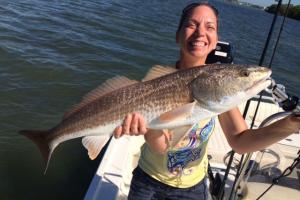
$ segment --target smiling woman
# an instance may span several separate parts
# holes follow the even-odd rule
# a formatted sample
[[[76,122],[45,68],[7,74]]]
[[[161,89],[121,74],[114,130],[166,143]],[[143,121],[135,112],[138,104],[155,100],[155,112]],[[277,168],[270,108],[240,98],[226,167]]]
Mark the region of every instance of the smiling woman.
[[[180,53],[181,59],[177,64],[177,68],[198,66],[204,64],[208,54],[215,48],[218,40],[217,28],[218,30],[218,12],[212,5],[205,3],[193,3],[188,6],[183,10],[181,18],[176,34],[176,42],[181,46]]]
[[[98,166],[100,158],[95,161],[90,161],[85,150],[81,145],[81,140],[70,141],[58,147],[52,160],[49,170],[44,177],[43,172],[43,161],[36,146],[26,138],[18,134],[19,130],[26,128],[43,129],[51,127],[61,120],[63,112],[68,109],[86,93],[99,85],[107,79],[116,75],[124,75],[136,80],[141,80],[148,69],[155,64],[174,65],[178,57],[178,46],[175,42],[175,36],[182,9],[191,0],[171,1],[154,0],[150,1],[107,0],[101,1],[88,0],[82,1],[44,1],[36,0],[22,1],[0,0],[1,15],[0,22],[0,78],[0,145],[0,199],[42,199],[46,200],[59,199],[82,199]],[[220,10],[218,31],[220,39],[230,42],[234,46],[235,63],[257,64],[268,30],[272,15],[257,9],[227,3],[223,1],[209,0]],[[299,63],[300,47],[300,30],[299,21],[287,19],[280,44],[280,48],[275,57],[273,69],[273,76],[278,83],[283,83],[290,94],[300,94]],[[124,151],[124,146],[120,146],[120,151]]]
[[[147,126],[144,116],[138,113],[133,113],[126,116],[122,125],[115,129],[115,137],[118,138],[123,135],[144,135],[146,143],[141,147],[141,154],[137,168],[133,172],[128,199],[142,200],[159,199],[211,199],[207,184],[206,178],[208,163],[206,152],[207,143],[210,136],[214,130],[214,115],[207,114],[207,116],[187,125],[168,129],[156,130],[151,129],[151,126]],[[186,69],[205,68],[205,62],[209,53],[215,49],[218,39],[218,13],[214,7],[208,3],[192,3],[184,8],[178,29],[176,33],[176,41],[180,47],[180,57],[176,64],[176,68],[180,70],[187,71]],[[228,110],[220,111],[218,117],[220,124],[228,142],[235,152],[242,153],[256,151],[264,148],[269,145],[282,139],[299,130],[300,126],[300,117],[292,116],[287,117],[275,123],[270,126],[255,130],[249,129],[236,104]],[[210,82],[212,77],[221,81],[221,76],[214,74],[212,70],[199,80],[206,82],[215,87],[203,87],[200,93],[195,92],[200,86],[194,89],[193,84],[198,82],[197,74],[191,83],[189,88],[193,88],[192,97],[202,103],[202,98],[206,92],[210,92],[210,98],[216,96],[218,92],[211,91],[221,86],[221,90],[229,91],[244,84],[240,84],[236,80],[230,87],[228,82]],[[191,118],[204,113],[208,110],[219,109],[228,103],[222,103],[222,100],[227,101],[228,97],[224,97],[216,103],[212,101],[203,101],[213,109],[203,109],[194,113],[191,111],[187,114]],[[271,81],[264,81],[271,73],[266,71],[267,76],[263,75],[261,90],[268,86]],[[253,77],[254,79],[259,77],[242,70],[238,74],[245,78]],[[206,130],[207,125],[210,127],[206,137],[203,139],[201,130]],[[171,109],[168,114],[174,112],[176,117],[179,115],[177,110],[185,111],[180,106],[175,111]],[[239,91],[236,99],[247,100],[240,94],[244,93]],[[175,132],[181,132],[184,137],[177,138]],[[250,85],[246,91],[250,92],[253,88]],[[232,73],[224,73],[229,77],[233,75]],[[179,81],[183,78],[179,76]],[[227,69],[231,68],[227,65]],[[195,108],[190,110],[198,110]]]

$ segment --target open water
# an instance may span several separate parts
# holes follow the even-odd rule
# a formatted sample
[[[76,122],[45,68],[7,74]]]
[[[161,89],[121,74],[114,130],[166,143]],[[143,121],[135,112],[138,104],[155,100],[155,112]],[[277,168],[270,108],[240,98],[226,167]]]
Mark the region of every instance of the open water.
[[[86,191],[99,163],[99,159],[95,161],[90,161],[78,138],[64,143],[57,148],[53,154],[47,174],[43,175],[44,166],[42,158],[34,143],[16,133],[22,129],[47,129],[59,122],[64,112],[80,99],[85,94],[107,79],[116,75],[124,75],[134,79],[141,79],[148,69],[155,64],[174,65],[178,56],[178,47],[175,42],[175,32],[182,8],[190,1],[160,0],[145,1],[111,0],[68,0],[64,1],[28,0],[1,0],[0,5],[0,144],[0,199],[82,199]],[[260,10],[234,5],[218,1],[212,1],[220,11],[220,40],[228,41],[235,47],[235,63],[258,64],[273,16]],[[300,81],[300,22],[295,20],[287,19],[272,68],[274,72],[273,77],[276,81],[284,84],[292,95],[300,95],[299,85]],[[275,29],[274,37],[278,34],[279,22]],[[269,64],[270,52],[266,58],[265,64]]]

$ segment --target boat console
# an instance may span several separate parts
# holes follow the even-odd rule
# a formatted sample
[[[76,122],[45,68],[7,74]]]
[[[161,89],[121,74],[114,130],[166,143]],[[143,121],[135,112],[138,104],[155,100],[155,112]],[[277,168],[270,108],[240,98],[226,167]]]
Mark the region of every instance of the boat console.
[[[218,41],[216,48],[216,49],[211,52],[208,56],[206,60],[206,64],[221,63],[232,63],[233,61],[234,56],[233,55],[233,48],[231,44],[227,42],[222,41]]]

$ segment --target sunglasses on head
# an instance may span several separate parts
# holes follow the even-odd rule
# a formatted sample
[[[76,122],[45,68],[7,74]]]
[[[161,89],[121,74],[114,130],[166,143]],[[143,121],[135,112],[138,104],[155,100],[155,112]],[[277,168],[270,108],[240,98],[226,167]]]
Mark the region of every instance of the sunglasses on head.
[[[192,3],[188,5],[183,9],[182,14],[182,15],[186,15],[190,10],[198,6],[204,5],[209,7],[214,10],[215,14],[218,15],[218,10],[212,5],[207,2],[200,2],[198,3]]]

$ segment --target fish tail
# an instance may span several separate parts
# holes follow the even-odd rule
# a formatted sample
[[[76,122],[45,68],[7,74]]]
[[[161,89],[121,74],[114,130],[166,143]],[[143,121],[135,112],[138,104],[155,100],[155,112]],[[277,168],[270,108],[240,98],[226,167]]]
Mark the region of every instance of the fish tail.
[[[34,142],[38,147],[45,161],[46,166],[44,172],[45,175],[49,164],[49,163],[53,149],[50,145],[50,143],[48,139],[47,140],[47,135],[51,132],[47,130],[44,131],[34,130],[23,130],[19,131],[19,133],[25,136]]]

